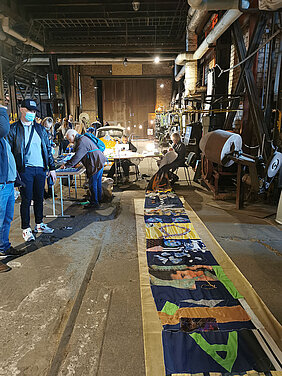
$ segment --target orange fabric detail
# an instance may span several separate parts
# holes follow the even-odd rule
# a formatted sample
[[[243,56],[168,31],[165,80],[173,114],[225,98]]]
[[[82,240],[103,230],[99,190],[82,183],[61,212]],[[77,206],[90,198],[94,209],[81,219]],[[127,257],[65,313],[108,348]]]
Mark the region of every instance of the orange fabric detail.
[[[240,306],[234,306],[232,307],[212,307],[214,308],[206,307],[187,307],[178,309],[174,315],[169,315],[163,312],[158,312],[159,317],[161,321],[162,325],[175,325],[179,323],[181,317],[186,318],[208,318],[210,317],[215,318],[218,323],[226,323],[234,321],[249,321],[250,318],[244,309]]]

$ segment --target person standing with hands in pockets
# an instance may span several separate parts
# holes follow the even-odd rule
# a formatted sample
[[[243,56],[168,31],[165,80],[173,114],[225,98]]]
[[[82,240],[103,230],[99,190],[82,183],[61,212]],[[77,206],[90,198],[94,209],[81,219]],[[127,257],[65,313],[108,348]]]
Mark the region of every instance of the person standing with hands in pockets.
[[[36,102],[32,99],[24,99],[21,104],[20,111],[21,115],[19,120],[11,125],[10,131],[7,137],[9,143],[16,162],[17,168],[24,186],[20,188],[21,198],[21,205],[20,209],[22,233],[24,240],[28,242],[35,240],[33,233],[30,226],[30,212],[31,200],[34,201],[35,229],[35,233],[51,233],[55,230],[43,223],[43,201],[46,172],[55,182],[56,178],[55,166],[50,143],[46,130],[40,125],[35,122],[36,111],[38,110]]]

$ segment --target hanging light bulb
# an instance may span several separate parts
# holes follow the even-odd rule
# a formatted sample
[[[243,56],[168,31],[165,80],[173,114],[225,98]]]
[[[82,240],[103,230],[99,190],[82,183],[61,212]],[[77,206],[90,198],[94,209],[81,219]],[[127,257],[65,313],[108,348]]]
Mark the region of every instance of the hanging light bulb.
[[[134,11],[138,11],[140,7],[140,2],[138,1],[132,1],[132,6]]]

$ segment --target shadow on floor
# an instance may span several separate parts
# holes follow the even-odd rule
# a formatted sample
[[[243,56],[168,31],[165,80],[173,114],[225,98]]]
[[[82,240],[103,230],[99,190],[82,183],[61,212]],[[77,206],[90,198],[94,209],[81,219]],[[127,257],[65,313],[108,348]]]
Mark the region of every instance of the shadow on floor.
[[[54,244],[62,239],[70,237],[84,228],[95,222],[109,221],[117,218],[120,212],[120,200],[116,198],[110,203],[106,203],[102,205],[101,209],[97,210],[93,209],[83,209],[79,203],[74,203],[67,208],[64,212],[65,215],[73,215],[69,218],[55,218],[47,223],[51,228],[55,228],[53,234],[41,234],[36,236],[36,240],[30,243],[24,242],[15,247],[18,250],[25,250],[24,255],[35,251],[43,247]],[[1,262],[6,264],[11,261],[19,258],[23,255],[19,256],[9,256],[1,260]]]

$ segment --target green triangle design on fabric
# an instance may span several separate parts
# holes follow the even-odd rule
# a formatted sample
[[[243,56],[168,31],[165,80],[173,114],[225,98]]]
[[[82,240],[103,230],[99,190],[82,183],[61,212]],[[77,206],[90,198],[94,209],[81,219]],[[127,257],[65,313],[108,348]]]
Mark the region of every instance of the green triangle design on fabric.
[[[177,311],[179,308],[179,306],[175,305],[175,304],[168,301],[167,301],[163,307],[161,312],[163,312],[169,315],[174,315]]]
[[[245,298],[244,297],[244,296],[240,294],[236,288],[233,283],[226,275],[223,270],[221,266],[217,265],[213,266],[212,267],[215,272],[218,279],[225,287],[233,297],[235,299]]]
[[[195,333],[189,334],[201,348],[209,355],[219,364],[229,372],[231,372],[233,366],[235,362],[237,357],[238,347],[238,333],[235,331],[229,332],[227,344],[226,345],[222,344],[209,344],[203,337],[200,333]],[[226,351],[226,357],[223,359],[216,351]]]

